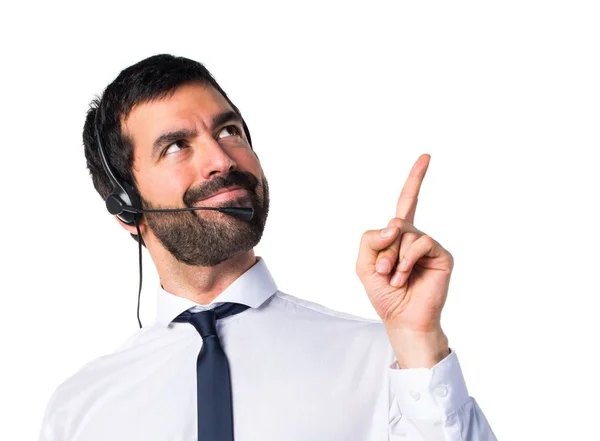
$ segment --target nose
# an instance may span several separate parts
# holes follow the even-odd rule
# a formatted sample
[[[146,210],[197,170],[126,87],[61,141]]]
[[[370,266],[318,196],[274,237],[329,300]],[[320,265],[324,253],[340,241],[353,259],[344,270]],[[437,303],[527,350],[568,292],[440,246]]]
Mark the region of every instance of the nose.
[[[206,136],[199,140],[198,145],[194,152],[195,159],[203,179],[209,180],[216,174],[226,175],[238,167],[234,159],[230,156],[216,140],[210,136]]]

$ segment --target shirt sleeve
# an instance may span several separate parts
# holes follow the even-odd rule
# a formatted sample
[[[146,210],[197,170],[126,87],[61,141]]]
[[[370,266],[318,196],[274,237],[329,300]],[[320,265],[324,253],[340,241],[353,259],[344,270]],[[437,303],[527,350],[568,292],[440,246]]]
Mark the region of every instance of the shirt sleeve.
[[[50,410],[51,400],[44,412],[43,418],[38,433],[38,441],[57,441],[57,438],[51,425],[50,420],[51,422],[50,415]]]
[[[431,368],[422,368],[400,369],[396,359],[388,366],[390,393],[389,441],[497,441],[487,420],[473,397],[469,396],[456,352],[450,347],[450,354]]]

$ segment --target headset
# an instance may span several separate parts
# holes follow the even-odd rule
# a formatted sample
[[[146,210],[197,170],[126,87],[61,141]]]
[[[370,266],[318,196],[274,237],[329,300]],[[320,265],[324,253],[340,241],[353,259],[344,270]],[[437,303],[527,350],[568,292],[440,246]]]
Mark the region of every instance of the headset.
[[[142,285],[142,239],[139,227],[139,222],[143,213],[150,212],[178,212],[198,210],[216,210],[245,221],[249,221],[253,218],[254,212],[253,208],[241,207],[197,207],[166,209],[143,209],[138,195],[134,187],[126,182],[122,182],[117,179],[111,168],[102,145],[98,121],[98,116],[101,106],[101,101],[96,108],[94,119],[94,132],[101,162],[104,169],[111,183],[112,191],[105,201],[107,210],[110,214],[115,215],[127,225],[135,225],[137,230],[137,239],[139,246],[139,286],[137,310],[137,317],[140,329],[143,327],[139,317],[141,289]],[[252,145],[249,130],[245,122],[242,117],[243,128],[252,149]]]

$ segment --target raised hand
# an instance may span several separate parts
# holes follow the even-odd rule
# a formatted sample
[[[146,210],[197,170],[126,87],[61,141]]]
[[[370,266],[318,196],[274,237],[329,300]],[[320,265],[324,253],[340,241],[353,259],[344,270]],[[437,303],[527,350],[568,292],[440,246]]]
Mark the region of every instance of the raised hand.
[[[401,367],[431,367],[449,353],[447,341],[440,324],[441,314],[447,296],[453,264],[453,256],[431,237],[413,226],[420,187],[428,167],[430,156],[424,153],[416,161],[401,191],[396,208],[396,216],[389,221],[386,229],[368,230],[363,234],[356,266],[356,272],[364,287],[371,302],[384,324]]]

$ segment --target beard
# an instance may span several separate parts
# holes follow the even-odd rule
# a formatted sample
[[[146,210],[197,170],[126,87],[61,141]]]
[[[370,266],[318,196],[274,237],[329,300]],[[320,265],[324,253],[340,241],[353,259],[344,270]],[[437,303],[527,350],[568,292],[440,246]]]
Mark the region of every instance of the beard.
[[[263,234],[269,209],[269,192],[267,179],[263,176],[261,181],[248,172],[234,171],[224,177],[214,178],[199,188],[190,189],[184,194],[183,201],[186,207],[193,207],[197,201],[213,194],[221,189],[235,185],[247,190],[248,194],[231,200],[218,202],[210,206],[221,207],[246,207],[255,209],[251,221],[244,221],[220,212],[209,210],[202,210],[175,212],[143,213],[149,228],[160,242],[173,256],[177,260],[188,265],[206,267],[214,266],[239,254],[250,250],[257,245]],[[169,208],[154,205],[140,196],[143,209],[152,209]]]

